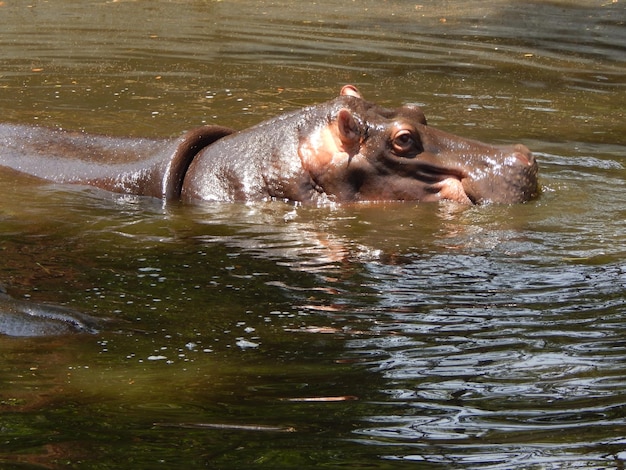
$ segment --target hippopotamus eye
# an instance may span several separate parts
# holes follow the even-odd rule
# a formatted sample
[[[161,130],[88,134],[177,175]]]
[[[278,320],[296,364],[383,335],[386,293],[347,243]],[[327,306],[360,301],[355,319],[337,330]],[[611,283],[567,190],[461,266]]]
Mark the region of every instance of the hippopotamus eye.
[[[407,157],[411,157],[420,152],[421,148],[420,142],[416,141],[414,134],[410,130],[406,129],[402,129],[397,132],[393,138],[392,143],[393,149],[395,153],[401,156]]]

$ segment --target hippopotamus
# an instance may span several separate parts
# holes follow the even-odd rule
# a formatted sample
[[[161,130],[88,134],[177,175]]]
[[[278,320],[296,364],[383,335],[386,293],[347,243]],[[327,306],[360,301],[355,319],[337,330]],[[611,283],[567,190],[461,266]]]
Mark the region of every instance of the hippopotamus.
[[[354,86],[347,84],[333,100],[285,114],[240,131],[214,125],[200,127],[173,139],[140,139],[118,138],[19,125],[0,125],[0,165],[53,182],[91,185],[115,192],[156,197],[166,200],[231,202],[244,201],[282,200],[305,204],[343,203],[373,201],[434,201],[447,200],[470,204],[525,202],[538,193],[538,164],[525,145],[494,146],[456,136],[429,126],[422,110],[416,105],[405,105],[395,109],[388,109],[366,101]]]
[[[27,300],[19,300],[9,296],[2,285],[0,285],[0,335],[26,337],[61,335],[75,333],[97,333],[99,326],[103,321],[91,316],[63,306],[39,303]]]

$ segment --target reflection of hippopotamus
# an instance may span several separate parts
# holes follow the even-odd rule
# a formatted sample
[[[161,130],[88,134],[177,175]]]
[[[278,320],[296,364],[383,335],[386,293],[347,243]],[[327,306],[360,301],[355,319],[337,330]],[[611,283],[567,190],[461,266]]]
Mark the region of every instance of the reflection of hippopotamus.
[[[524,202],[537,194],[537,163],[525,146],[496,147],[454,136],[427,126],[423,112],[417,106],[404,106],[392,111],[364,101],[354,86],[344,86],[340,96],[329,102],[286,114],[239,132],[217,126],[206,126],[189,132],[177,140],[156,140],[112,138],[21,126],[0,125],[0,164],[50,181],[93,185],[111,191],[159,197],[169,200],[252,201],[272,198],[309,203],[394,200],[435,201],[445,199],[466,203],[509,202]]]

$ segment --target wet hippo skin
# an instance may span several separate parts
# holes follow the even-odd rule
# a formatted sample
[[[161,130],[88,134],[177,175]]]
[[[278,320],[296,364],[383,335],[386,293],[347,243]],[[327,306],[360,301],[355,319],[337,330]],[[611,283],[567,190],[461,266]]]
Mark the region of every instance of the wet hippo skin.
[[[37,303],[32,301],[14,299],[5,293],[4,288],[0,285],[0,335],[24,337],[62,335],[76,333],[97,333],[101,321],[95,318],[77,311],[61,306]]]
[[[331,202],[350,202],[396,200],[427,201],[451,200],[462,203],[515,203],[527,201],[536,195],[538,166],[530,151],[523,145],[497,147],[452,135],[428,126],[420,107],[408,105],[395,109],[387,109],[365,101],[355,87],[348,84],[334,100],[282,115],[240,132],[218,126],[206,126],[190,131],[178,139],[164,140],[114,138],[24,126],[0,125],[0,165],[54,182],[86,184],[117,192],[158,197],[167,200],[235,202],[275,199],[317,204]]]
[[[0,125],[0,165],[53,182],[91,185],[114,192],[150,196],[170,200],[179,199],[184,176],[190,163],[200,150],[220,138],[235,131],[221,126],[204,126],[188,132],[178,139],[165,140],[116,138],[20,125]]]
[[[464,203],[513,203],[527,201],[537,193],[537,163],[528,149],[522,145],[496,147],[452,135],[427,126],[423,112],[417,106],[405,106],[392,110],[364,101],[356,89],[348,84],[335,100],[278,117],[222,139],[201,151],[191,164],[183,185],[182,198],[188,201],[198,199],[219,201],[260,200],[270,197],[303,202],[407,200],[434,201],[446,199]]]

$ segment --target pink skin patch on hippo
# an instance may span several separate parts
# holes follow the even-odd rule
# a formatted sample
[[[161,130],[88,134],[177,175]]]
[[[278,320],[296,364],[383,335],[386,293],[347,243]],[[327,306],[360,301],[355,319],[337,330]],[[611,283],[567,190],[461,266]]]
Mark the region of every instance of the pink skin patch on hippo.
[[[467,195],[462,185],[461,181],[453,177],[449,177],[436,184],[440,187],[439,193],[440,199],[452,201],[465,204],[472,204],[471,199]]]
[[[314,176],[314,179],[329,170],[332,166],[349,161],[350,155],[346,149],[345,144],[339,136],[337,129],[338,125],[336,121],[324,127],[315,131],[309,138],[302,142],[299,148],[299,155],[304,169]]]

